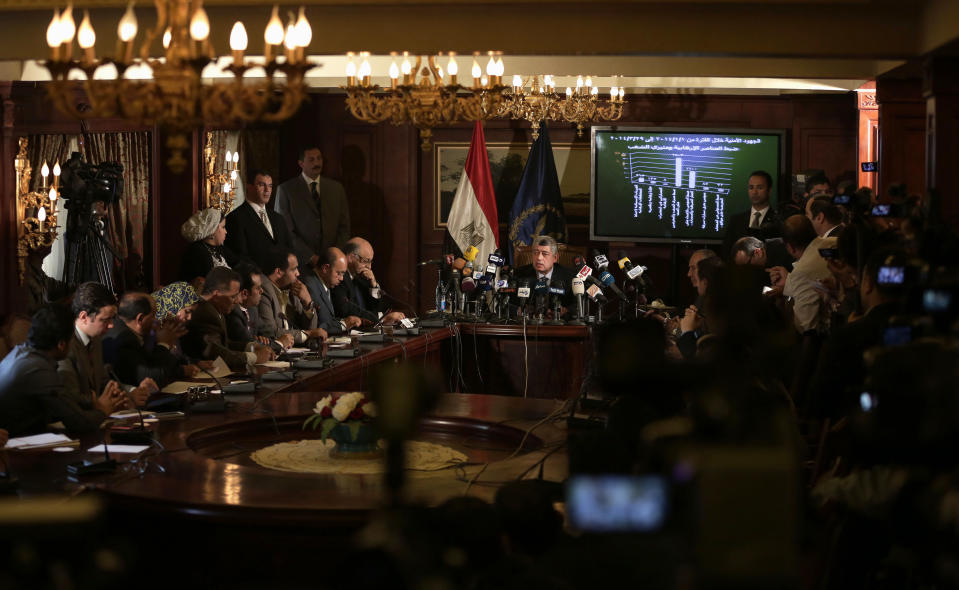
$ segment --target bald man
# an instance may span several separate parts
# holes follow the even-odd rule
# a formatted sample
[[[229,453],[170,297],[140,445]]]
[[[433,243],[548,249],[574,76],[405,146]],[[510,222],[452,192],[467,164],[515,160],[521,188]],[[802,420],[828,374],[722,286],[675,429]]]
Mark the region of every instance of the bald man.
[[[374,254],[371,244],[360,236],[349,239],[343,251],[346,257],[348,271],[344,276],[342,281],[332,292],[334,309],[338,317],[354,315],[369,323],[393,324],[406,317],[402,312],[384,310],[381,290],[371,266]]]
[[[315,306],[318,316],[318,327],[326,330],[329,335],[347,333],[350,329],[360,326],[363,320],[355,315],[351,315],[341,318],[337,317],[332,299],[332,292],[342,281],[348,270],[348,263],[345,255],[339,248],[331,247],[322,253],[315,268],[301,277],[302,282],[307,286]]]

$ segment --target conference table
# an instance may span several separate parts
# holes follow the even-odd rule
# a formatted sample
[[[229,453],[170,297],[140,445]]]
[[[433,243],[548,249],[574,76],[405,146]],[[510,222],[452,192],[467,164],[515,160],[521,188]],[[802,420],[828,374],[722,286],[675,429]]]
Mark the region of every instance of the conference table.
[[[555,389],[556,399],[549,399],[546,389],[537,389],[539,397],[489,393],[501,384],[510,385],[510,371],[492,378],[496,338],[522,342],[524,327],[494,327],[472,324],[421,331],[417,336],[396,336],[392,342],[358,344],[363,354],[351,359],[336,359],[330,369],[298,371],[291,382],[262,380],[254,394],[228,395],[226,410],[207,414],[186,410],[183,418],[163,420],[156,424],[156,444],[140,455],[114,455],[122,465],[113,473],[72,478],[67,475],[67,464],[82,460],[98,461],[103,455],[86,451],[104,440],[102,434],[81,438],[79,448],[65,453],[43,450],[6,452],[10,471],[20,479],[20,497],[33,498],[53,494],[79,495],[93,491],[107,522],[128,532],[139,546],[162,551],[159,539],[172,534],[229,548],[231,568],[239,555],[255,560],[258,548],[270,543],[272,559],[290,562],[305,556],[299,542],[309,536],[311,551],[320,545],[335,551],[385,505],[389,495],[383,474],[325,474],[284,472],[260,466],[249,457],[252,452],[275,443],[320,437],[318,432],[301,428],[318,400],[332,392],[366,390],[377,367],[400,362],[422,364],[426,370],[457,376],[456,385],[473,382],[467,357],[460,349],[470,348],[484,363],[486,393],[441,393],[435,407],[421,419],[413,439],[444,444],[467,455],[465,464],[435,472],[407,475],[401,494],[403,504],[434,506],[464,493],[490,501],[505,482],[534,477],[559,483],[567,474],[565,417],[569,412],[568,392],[579,388]],[[559,346],[586,347],[588,334],[582,327],[527,326],[524,336],[533,361]]]

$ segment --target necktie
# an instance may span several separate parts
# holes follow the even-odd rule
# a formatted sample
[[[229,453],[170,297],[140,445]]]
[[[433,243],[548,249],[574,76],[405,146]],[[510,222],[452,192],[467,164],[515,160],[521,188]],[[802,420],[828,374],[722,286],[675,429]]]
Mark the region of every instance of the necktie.
[[[271,226],[265,209],[260,210],[260,216],[261,220],[271,237],[272,239],[273,235]]]
[[[322,207],[318,191],[318,184],[316,180],[310,183],[312,195],[317,208],[318,216],[318,220],[322,228]]]
[[[760,226],[760,220],[762,216],[761,212],[756,211],[758,212],[755,212],[750,225],[750,228],[759,228]]]

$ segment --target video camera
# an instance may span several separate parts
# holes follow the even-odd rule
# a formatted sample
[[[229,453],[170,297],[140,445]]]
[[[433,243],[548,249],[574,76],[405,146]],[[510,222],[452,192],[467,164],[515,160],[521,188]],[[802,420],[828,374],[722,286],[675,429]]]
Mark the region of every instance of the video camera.
[[[117,162],[103,162],[96,164],[82,162],[80,152],[73,152],[69,160],[65,163],[61,177],[60,197],[76,203],[82,203],[86,204],[101,201],[108,205],[122,196],[124,184],[123,177],[123,165]]]

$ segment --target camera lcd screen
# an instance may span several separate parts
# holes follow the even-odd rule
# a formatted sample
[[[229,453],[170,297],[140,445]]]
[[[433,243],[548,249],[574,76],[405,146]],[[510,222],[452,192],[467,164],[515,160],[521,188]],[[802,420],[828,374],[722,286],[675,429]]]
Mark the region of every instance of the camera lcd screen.
[[[879,284],[890,285],[900,285],[904,283],[905,277],[905,268],[900,266],[881,266],[879,270],[877,279]]]
[[[836,195],[833,199],[833,204],[838,205],[848,205],[851,201],[851,197],[848,195]]]
[[[944,312],[949,310],[952,304],[952,293],[948,291],[940,289],[928,289],[923,292],[923,297],[922,301],[923,309],[927,312]]]
[[[602,475],[577,475],[570,477],[567,486],[566,505],[571,525],[578,530],[585,532],[651,532],[661,528],[667,517],[669,510],[668,485],[661,476]]]
[[[836,248],[821,248],[818,250],[821,257],[825,259],[838,258],[839,254],[839,250]]]
[[[889,216],[891,207],[887,204],[880,204],[874,206],[871,211],[872,216],[880,217]]]
[[[883,345],[887,347],[902,346],[908,344],[912,341],[913,337],[912,327],[907,325],[897,325],[895,326],[888,326],[883,333]]]

